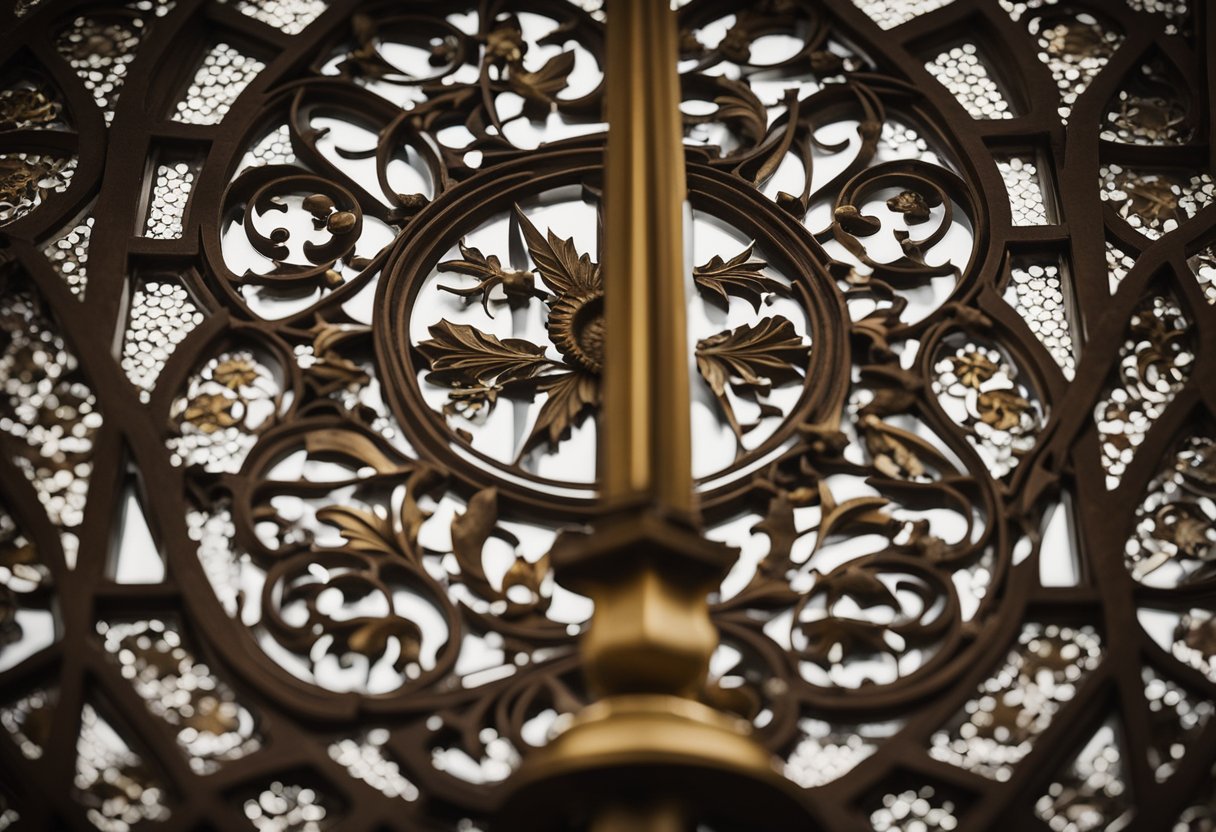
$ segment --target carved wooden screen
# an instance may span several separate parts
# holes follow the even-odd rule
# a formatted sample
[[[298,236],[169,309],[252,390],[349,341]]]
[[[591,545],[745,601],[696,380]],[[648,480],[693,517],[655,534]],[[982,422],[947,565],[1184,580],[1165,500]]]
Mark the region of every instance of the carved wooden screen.
[[[356,2],[352,0],[19,0],[0,16],[0,716],[0,829],[487,830],[512,770],[586,699],[576,645],[591,605],[554,581],[546,555],[557,531],[596,517],[595,453],[604,332],[600,267],[603,13],[595,2]],[[708,535],[740,550],[711,607],[722,638],[704,700],[750,720],[824,830],[1211,830],[1216,822],[1216,617],[1216,383],[1216,187],[1212,179],[1213,13],[1197,0],[695,0],[679,9],[694,286],[687,311],[694,350],[694,463]]]

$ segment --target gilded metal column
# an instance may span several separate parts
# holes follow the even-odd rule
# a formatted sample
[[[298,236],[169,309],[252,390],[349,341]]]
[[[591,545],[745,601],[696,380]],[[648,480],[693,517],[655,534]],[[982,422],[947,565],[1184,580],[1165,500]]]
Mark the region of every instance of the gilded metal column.
[[[807,827],[799,791],[774,771],[770,755],[749,739],[750,724],[698,702],[717,640],[706,600],[734,561],[736,552],[701,535],[692,475],[683,228],[685,187],[676,16],[665,1],[614,0],[608,8],[606,73],[609,134],[606,162],[604,239],[606,348],[599,456],[603,496],[611,509],[590,533],[562,534],[551,553],[558,580],[595,600],[595,613],[581,648],[591,692],[600,697],[514,777],[500,824],[509,829],[577,829],[682,832],[702,821],[740,823],[751,829]]]
[[[608,143],[605,180],[605,247],[601,255],[605,270],[607,332],[604,387],[605,412],[600,453],[604,497],[610,500],[644,500],[655,506],[690,515],[693,509],[689,415],[689,391],[682,205],[686,197],[679,82],[676,67],[678,55],[676,17],[663,3],[643,0],[617,0],[611,5],[606,48]]]

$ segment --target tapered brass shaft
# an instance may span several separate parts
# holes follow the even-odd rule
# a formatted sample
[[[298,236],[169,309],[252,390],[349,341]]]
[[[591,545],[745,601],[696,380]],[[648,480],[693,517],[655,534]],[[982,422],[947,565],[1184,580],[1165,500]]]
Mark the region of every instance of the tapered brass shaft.
[[[683,223],[686,198],[676,19],[666,0],[613,0],[607,9],[606,90],[609,129],[604,192],[605,350],[599,455],[602,491],[610,510],[590,533],[563,533],[550,552],[558,580],[595,600],[594,616],[582,643],[583,665],[595,701],[576,716],[573,725],[530,759],[511,783],[502,821],[508,829],[550,830],[588,828],[596,832],[686,832],[699,821],[744,822],[749,829],[808,828],[797,790],[773,771],[771,756],[750,739],[750,724],[698,702],[718,639],[706,600],[734,561],[736,552],[701,535],[692,474]]]
[[[608,141],[605,186],[605,286],[606,353],[600,466],[604,497],[610,500],[642,500],[678,513],[693,512],[689,412],[689,387],[682,208],[686,197],[681,119],[676,16],[665,3],[652,0],[614,0],[609,11],[606,51]]]
[[[692,471],[683,223],[686,198],[676,15],[664,1],[614,0],[609,11],[606,51],[608,141],[605,163],[604,212],[605,325],[604,400],[599,456],[603,498],[618,508],[611,535],[625,551],[603,552],[588,591],[598,610],[583,647],[589,681],[599,694],[658,692],[696,697],[718,638],[709,620],[705,597],[717,563],[690,573],[683,562],[644,537],[619,536],[623,523],[640,529],[644,515],[659,519],[647,532],[672,537],[657,525],[678,523],[688,535],[698,527]]]

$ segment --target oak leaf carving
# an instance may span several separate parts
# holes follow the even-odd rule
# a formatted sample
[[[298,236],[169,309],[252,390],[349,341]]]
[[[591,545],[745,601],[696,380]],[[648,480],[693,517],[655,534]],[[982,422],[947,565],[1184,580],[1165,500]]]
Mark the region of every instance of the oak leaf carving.
[[[740,297],[749,303],[758,311],[766,293],[786,294],[786,287],[780,281],[761,275],[762,270],[768,265],[763,261],[750,259],[754,248],[754,242],[739,254],[727,261],[716,255],[706,263],[693,269],[694,284],[711,299],[726,307],[731,296]]]
[[[569,430],[580,421],[583,416],[599,405],[600,390],[597,379],[581,370],[547,376],[539,382],[538,391],[547,393],[548,397],[539,412],[530,434],[521,449],[521,455],[546,440],[551,448],[556,447]]]
[[[600,266],[589,258],[588,254],[579,254],[571,238],[561,239],[550,230],[543,236],[519,207],[515,205],[515,211],[529,251],[543,282],[554,294],[584,297],[603,291],[603,284]]]
[[[799,367],[805,367],[810,347],[806,345],[789,320],[780,316],[762,319],[756,326],[743,325],[733,330],[722,332],[698,342],[696,349],[696,361],[699,373],[712,390],[737,436],[741,437],[756,425],[740,425],[727,394],[727,387],[754,400],[771,391],[772,385],[800,379]]]
[[[503,340],[472,327],[443,320],[429,328],[432,338],[417,345],[418,350],[426,357],[433,372],[444,377],[448,376],[460,382],[460,386],[474,386],[475,382],[486,382],[495,380],[500,384],[534,377],[553,366],[553,362],[545,357],[544,348],[522,339],[511,338]]]
[[[508,84],[511,90],[525,99],[525,109],[531,117],[542,117],[556,99],[557,94],[567,86],[567,80],[574,67],[576,54],[572,51],[566,51],[548,60],[540,69],[534,72],[523,68],[522,62],[513,64],[508,74]]]

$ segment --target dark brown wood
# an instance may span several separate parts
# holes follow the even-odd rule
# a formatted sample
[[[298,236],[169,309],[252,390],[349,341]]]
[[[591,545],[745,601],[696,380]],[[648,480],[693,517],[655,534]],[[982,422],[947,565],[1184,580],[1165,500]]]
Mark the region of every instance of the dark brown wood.
[[[603,86],[563,99],[569,67],[528,57],[518,14],[539,15],[562,27],[552,41],[603,59],[603,23],[563,0],[329,3],[297,34],[216,0],[178,0],[165,11],[82,0],[48,0],[0,10],[0,91],[29,78],[59,107],[63,124],[9,126],[9,98],[0,104],[0,211],[33,186],[41,203],[0,226],[0,360],[29,321],[13,316],[20,294],[72,357],[103,421],[91,436],[87,500],[79,523],[58,523],[27,470],[41,455],[16,428],[21,397],[0,393],[0,504],[46,571],[33,591],[0,577],[0,659],[20,610],[53,610],[54,643],[0,674],[0,711],[42,688],[58,694],[38,758],[0,738],[0,797],[27,829],[94,829],[76,782],[82,711],[87,704],[116,729],[165,793],[171,818],[138,829],[245,829],[245,803],[276,782],[316,788],[342,830],[491,828],[502,784],[469,782],[433,765],[435,748],[457,748],[480,760],[491,732],[525,753],[524,725],[542,711],[575,712],[586,700],[573,629],[550,618],[549,561],[514,560],[508,578],[486,574],[482,546],[519,547],[510,523],[582,527],[606,512],[592,484],[557,482],[499,460],[459,431],[467,423],[432,404],[439,389],[487,408],[532,404],[561,381],[572,403],[523,449],[543,457],[599,415],[598,286],[563,287],[561,269],[539,265],[563,240],[539,223],[520,250],[533,272],[509,250],[461,252],[462,295],[497,315],[543,305],[554,344],[512,344],[513,360],[482,371],[495,346],[471,323],[420,338],[410,325],[426,281],[454,247],[492,217],[521,210],[544,191],[571,185],[593,204],[604,186],[602,131],[525,149],[507,139],[506,92],[522,101],[524,118],[595,124],[603,112]],[[1191,260],[1216,242],[1216,209],[1209,201],[1188,211],[1150,179],[1128,181],[1130,209],[1102,196],[1104,166],[1175,177],[1212,176],[1216,19],[1203,2],[1176,20],[1112,0],[1022,8],[1016,21],[997,0],[955,0],[884,31],[866,15],[893,2],[695,0],[680,9],[683,95],[721,109],[684,118],[688,133],[718,125],[732,146],[686,145],[686,175],[692,208],[754,242],[697,267],[698,302],[750,306],[755,319],[700,340],[696,377],[739,443],[739,455],[700,494],[706,529],[748,513],[769,551],[745,588],[711,608],[723,642],[741,654],[736,686],[709,686],[702,699],[755,721],[757,740],[787,761],[813,719],[861,738],[864,726],[898,726],[842,777],[804,791],[808,809],[832,832],[868,829],[884,798],[931,786],[967,830],[1049,829],[1035,805],[1103,724],[1116,724],[1132,830],[1171,828],[1190,806],[1211,805],[1216,719],[1181,737],[1186,752],[1164,780],[1149,757],[1163,730],[1143,680],[1146,667],[1200,704],[1216,701],[1213,619],[1164,650],[1141,625],[1144,611],[1213,612],[1211,455],[1180,464],[1190,438],[1216,440],[1216,291],[1197,280]],[[927,749],[1002,665],[1028,624],[1094,629],[1103,651],[1004,781],[932,756]],[[98,622],[171,620],[192,653],[253,717],[260,748],[199,775],[178,742],[179,728],[152,714],[98,631]],[[280,651],[382,658],[389,643],[418,646],[418,624],[401,611],[350,621],[316,601],[323,591],[375,594],[403,588],[427,600],[452,636],[426,668],[383,693],[336,692],[292,674],[258,646],[256,630]],[[190,386],[212,359],[241,351],[278,370],[269,421],[255,429],[236,471],[173,463],[167,442],[223,430],[248,382],[201,397]],[[166,359],[146,402],[120,362],[134,291],[160,274],[182,286],[202,318]],[[108,120],[58,44],[78,16],[144,27]],[[186,514],[230,510],[233,546],[268,573],[253,626],[226,610],[212,589]],[[1071,295],[1075,374],[1070,378],[1005,291],[1028,261],[1060,263]],[[264,64],[216,125],[173,120],[204,54],[221,41]],[[1015,117],[976,119],[925,65],[961,42],[975,43]],[[167,569],[159,584],[116,584],[107,571],[129,476]],[[390,796],[349,774],[327,749],[372,727],[388,731],[381,751],[420,792],[416,801]],[[1044,586],[1039,575],[1043,521],[1062,494],[1071,496],[1081,561],[1075,586]],[[1098,405],[1147,377],[1177,380],[1135,443],[1098,427]],[[770,198],[761,189],[785,157],[822,166],[831,149],[816,130],[855,119],[855,150],[839,174]],[[149,194],[161,161],[191,164],[193,183],[176,239],[145,235]],[[1063,53],[1104,57],[1065,119],[1035,28],[1058,26]],[[1156,113],[1126,119],[1156,137],[1141,144],[1104,138],[1121,98],[1150,63],[1168,80]],[[1054,218],[1020,226],[997,161],[1036,158]],[[1125,547],[1147,516],[1189,573],[1165,586],[1135,575]],[[500,680],[465,688],[455,670],[463,634],[493,634],[516,670]],[[319,114],[367,128],[376,146],[350,149],[376,167],[375,181],[354,178],[310,123]],[[92,217],[83,300],[44,252],[85,213]],[[283,199],[308,197],[317,245],[303,262],[266,219]],[[278,481],[274,466],[300,450],[361,473],[341,497],[332,482]],[[802,45],[768,71],[790,85],[815,78],[770,113],[757,77],[771,34],[792,34]],[[303,497],[328,511],[297,537],[270,546],[257,525],[280,522],[278,498]],[[730,407],[761,405],[782,384],[799,390],[764,441],[745,447],[749,426]],[[878,550],[807,575],[811,539],[880,538]],[[860,655],[905,661],[893,680],[856,687],[821,682]],[[450,555],[417,536],[418,518],[446,496],[460,504]],[[975,535],[952,543],[893,514],[935,508],[976,523]],[[30,185],[15,152],[77,160],[66,189]],[[245,153],[275,126],[288,125],[291,161],[238,171]],[[867,249],[890,218],[868,215],[875,200],[903,215],[904,259],[893,262]],[[391,41],[433,50],[434,78],[403,78],[381,46]],[[224,256],[229,220],[276,265],[244,275]],[[387,169],[409,147],[433,187],[428,195],[395,193]],[[911,126],[938,161],[881,157],[884,132]],[[274,320],[258,316],[247,287],[317,298]],[[972,251],[955,265],[924,257],[955,223],[972,233]],[[982,563],[990,578],[973,614],[965,615],[955,576]],[[47,361],[14,350],[0,385],[48,377]],[[920,320],[904,313],[903,301],[936,280],[955,284]],[[1182,508],[1144,507],[1158,477],[1178,471]],[[805,339],[765,308],[771,296],[790,298],[805,314]],[[351,257],[360,234],[382,222],[394,237],[380,252]],[[334,395],[375,376],[380,399],[369,411]],[[1103,456],[1112,442],[1136,449],[1112,488]],[[830,490],[843,479],[868,483],[872,504],[847,504]],[[368,88],[384,78],[417,93],[406,110]],[[373,283],[376,302],[367,322],[342,308]],[[1000,425],[1026,443],[986,447],[977,436]],[[698,29],[733,14],[719,45],[696,41]],[[1111,293],[1108,245],[1133,263]],[[863,610],[891,609],[891,626],[843,612],[842,598]],[[782,614],[794,621],[788,648],[765,629]],[[458,149],[435,140],[444,128],[467,129],[470,143]],[[931,600],[924,610],[892,591],[893,578]],[[981,385],[1000,365],[1012,376],[998,395]],[[1154,298],[1176,305],[1185,327],[1151,311]],[[933,385],[957,387],[967,406],[955,411]],[[385,437],[376,419],[395,422],[411,452]],[[1188,561],[1180,528],[1208,538]],[[475,35],[444,18],[455,11],[475,14]],[[73,569],[60,542],[65,530],[80,539]],[[1078,14],[1120,39],[1107,49]],[[0,524],[0,567],[16,558]],[[1177,227],[1151,237],[1141,230],[1165,217]],[[559,333],[552,312],[564,302],[571,324]],[[881,308],[854,320],[849,310],[870,299]],[[1116,817],[1119,801],[1093,798]]]

